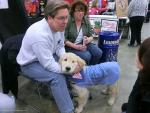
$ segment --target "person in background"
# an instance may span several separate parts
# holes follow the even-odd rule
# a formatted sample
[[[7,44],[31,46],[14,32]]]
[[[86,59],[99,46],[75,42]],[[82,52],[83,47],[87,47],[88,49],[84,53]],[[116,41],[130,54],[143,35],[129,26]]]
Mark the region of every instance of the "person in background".
[[[99,0],[93,0],[92,3],[91,8],[89,10],[88,14],[91,15],[98,15],[99,14],[98,1]]]
[[[148,23],[150,20],[150,0],[148,0],[148,10],[147,14],[145,18],[145,23]]]
[[[6,40],[8,38],[15,35],[25,33],[25,32],[28,27],[28,23],[27,14],[26,14],[24,5],[23,0],[0,0],[0,42],[3,44]]]
[[[147,13],[148,7],[148,1],[146,0],[132,0],[129,5],[128,10],[128,16],[130,21],[129,25],[131,30],[131,35],[130,44],[129,42],[128,46],[131,47],[137,46],[141,44],[141,30],[143,25],[144,19]],[[137,44],[135,46],[135,40]]]
[[[63,113],[74,113],[74,107],[67,87],[65,75],[61,72],[61,67],[59,63],[58,64],[58,60],[64,53],[65,55],[64,40],[64,31],[68,21],[69,11],[69,7],[68,3],[63,0],[48,0],[46,7],[44,12],[45,16],[42,20],[35,23],[30,26],[27,30],[23,39],[22,43],[21,48],[17,56],[17,63],[21,66],[21,70],[26,77],[35,80],[42,82],[48,85],[48,87],[52,93],[53,96],[60,112]],[[74,73],[78,72],[79,70],[78,68]]]
[[[91,8],[89,10],[89,15],[100,15],[109,9],[106,7],[108,6],[108,2],[105,0],[100,1],[102,0],[98,1],[100,0],[93,0]]]
[[[102,51],[101,50],[96,44],[92,43],[93,39],[92,34],[92,29],[89,21],[86,14],[87,14],[88,9],[87,5],[83,2],[79,0],[77,0],[72,4],[71,8],[69,21],[67,26],[65,30],[65,41],[66,51],[75,53],[75,54],[79,56],[86,61],[87,65],[93,65],[99,63],[100,59],[102,55]]]
[[[142,44],[140,46],[137,53],[137,67],[139,68],[138,77],[134,85],[129,97],[128,102],[129,103],[125,103],[122,105],[122,109],[123,113],[150,113],[150,64],[149,66],[150,62],[150,37],[148,37],[148,38],[144,40]]]

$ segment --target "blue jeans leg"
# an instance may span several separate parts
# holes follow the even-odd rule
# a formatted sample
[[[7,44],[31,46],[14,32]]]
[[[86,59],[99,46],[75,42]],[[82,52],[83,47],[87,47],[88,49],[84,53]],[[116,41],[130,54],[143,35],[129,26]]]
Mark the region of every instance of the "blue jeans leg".
[[[53,95],[56,103],[61,113],[71,113],[74,109],[74,107],[71,99],[67,88],[65,76],[63,74],[55,73],[49,71],[45,69],[41,66],[39,62],[36,62],[29,64],[21,67],[22,72],[29,78],[33,79],[31,80],[35,80],[39,81],[44,82],[48,85],[49,89],[51,89]]]
[[[87,45],[87,50],[89,51],[92,56],[90,61],[90,65],[94,65],[99,63],[102,56],[102,51],[96,44],[90,43]]]
[[[91,55],[89,51],[81,51],[73,49],[71,49],[67,51],[70,52],[74,53],[80,57],[84,60],[85,60],[86,64],[89,65],[91,59]]]

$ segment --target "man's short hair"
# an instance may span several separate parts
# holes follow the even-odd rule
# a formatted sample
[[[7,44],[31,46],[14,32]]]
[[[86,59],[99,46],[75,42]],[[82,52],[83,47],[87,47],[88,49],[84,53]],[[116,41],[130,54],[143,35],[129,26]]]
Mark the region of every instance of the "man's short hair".
[[[48,1],[45,8],[44,12],[46,20],[48,17],[49,16],[50,16],[54,18],[57,13],[59,9],[68,9],[69,10],[70,9],[69,5],[66,1],[62,0],[48,0]]]

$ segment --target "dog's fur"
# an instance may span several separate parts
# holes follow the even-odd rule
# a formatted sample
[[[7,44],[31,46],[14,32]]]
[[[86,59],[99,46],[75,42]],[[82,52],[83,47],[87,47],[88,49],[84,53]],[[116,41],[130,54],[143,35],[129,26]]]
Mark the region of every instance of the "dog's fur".
[[[66,74],[71,74],[72,74],[77,65],[78,65],[82,68],[81,69],[86,65],[85,61],[78,56],[72,53],[67,53],[61,57],[59,61],[60,65],[61,63],[62,72]],[[73,88],[73,92],[75,92],[77,94],[78,98],[76,98],[77,104],[78,105],[75,110],[76,113],[80,113],[84,110],[83,109],[87,102],[88,101],[89,93],[88,89],[86,87],[82,87],[78,86],[75,84],[71,84],[72,88]],[[113,85],[107,87],[107,90],[103,93],[108,94],[109,94],[108,104],[111,105],[113,105],[115,102],[118,91],[118,85],[117,83]],[[70,76],[72,75],[68,75]]]

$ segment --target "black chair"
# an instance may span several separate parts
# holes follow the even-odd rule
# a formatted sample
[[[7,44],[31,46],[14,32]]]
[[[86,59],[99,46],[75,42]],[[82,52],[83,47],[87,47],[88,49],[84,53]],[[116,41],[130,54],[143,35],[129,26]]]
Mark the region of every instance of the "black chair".
[[[16,57],[20,49],[22,41],[24,34],[19,34],[14,36],[13,36],[7,39],[4,44],[3,44],[1,49],[0,52],[0,60],[1,66],[2,82],[2,87],[3,93],[8,94],[10,90],[11,91],[13,95],[17,98],[18,94],[18,78],[17,78],[19,74],[20,68],[21,67],[17,64],[16,59]]]

